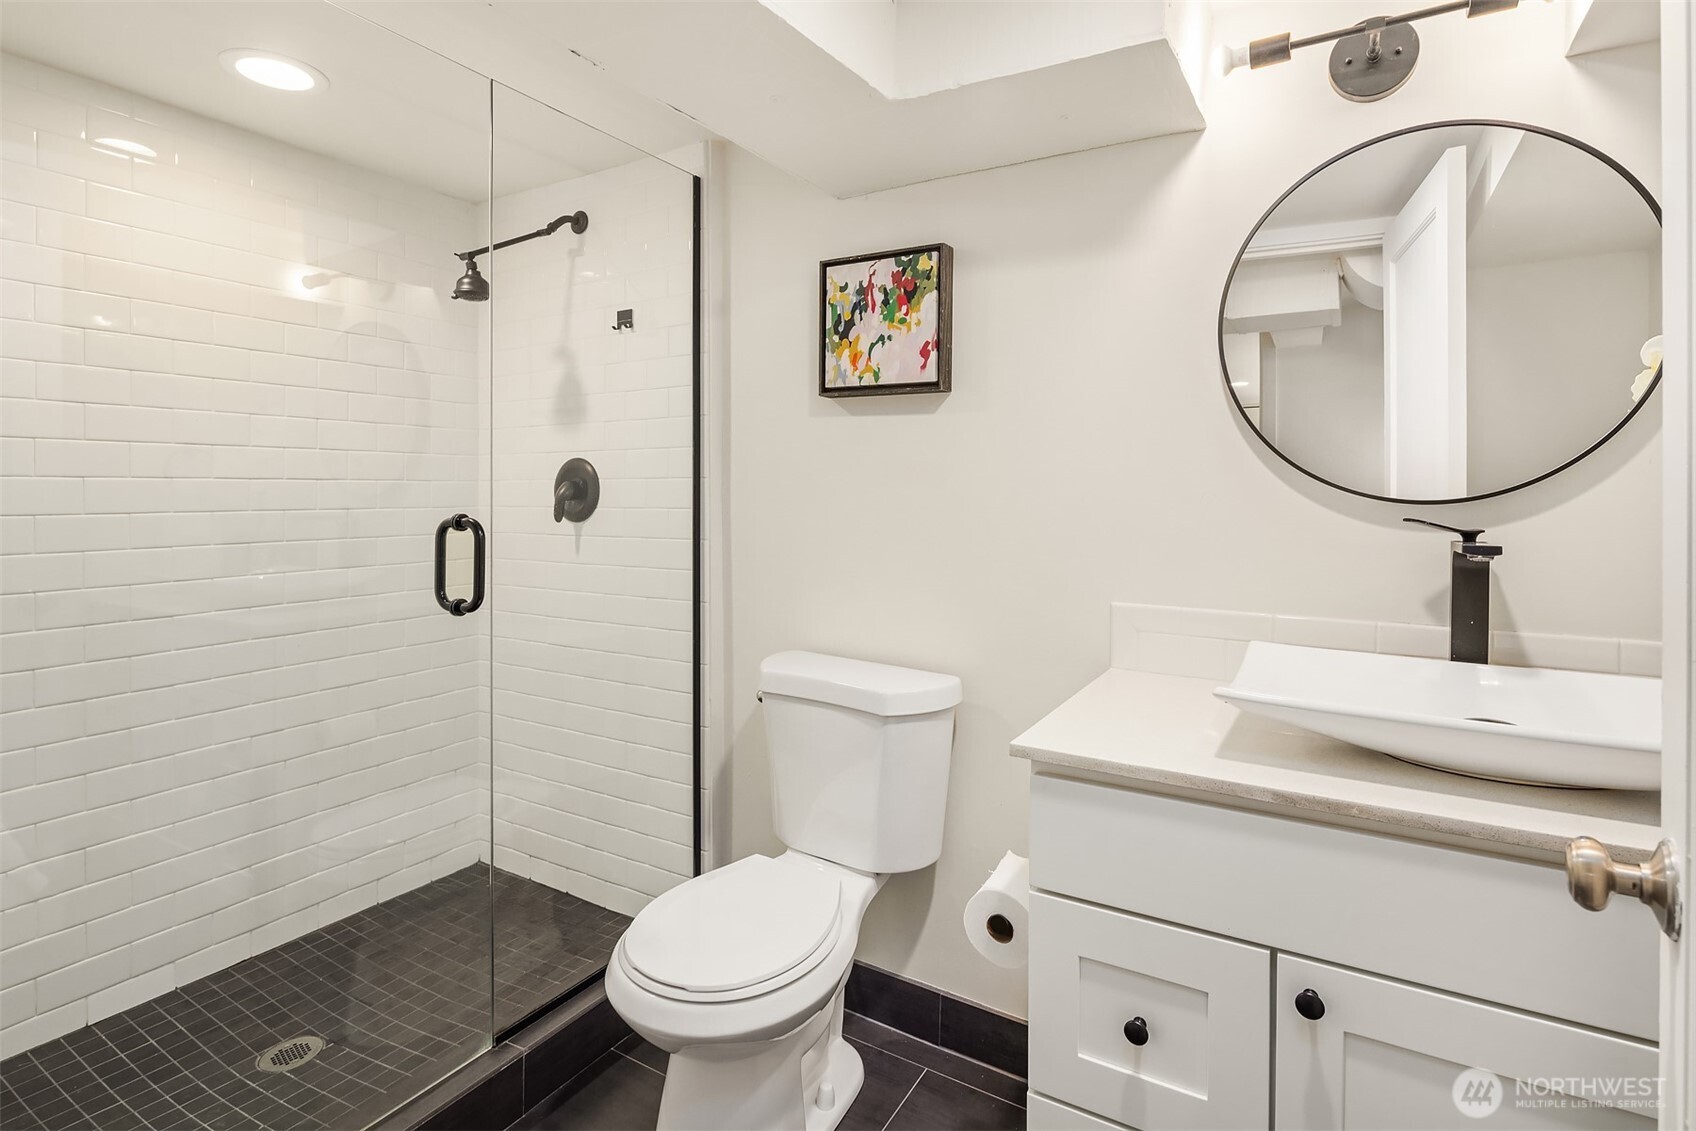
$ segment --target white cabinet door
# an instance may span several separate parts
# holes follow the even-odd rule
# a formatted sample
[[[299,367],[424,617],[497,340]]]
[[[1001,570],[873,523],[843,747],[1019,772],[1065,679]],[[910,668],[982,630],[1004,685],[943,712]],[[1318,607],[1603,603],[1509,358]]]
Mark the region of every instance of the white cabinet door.
[[[1032,893],[1030,916],[1030,1085],[1033,1090],[1142,1131],[1207,1128],[1266,1128],[1269,1118],[1271,954],[1268,950],[1040,893]]]
[[[1656,1049],[1651,1045],[1303,959],[1278,955],[1275,1000],[1275,1125],[1279,1131],[1344,1128],[1354,1131],[1370,1129],[1569,1128],[1654,1131]],[[1318,1019],[1303,1014],[1296,998],[1309,989],[1315,994],[1302,1005]]]

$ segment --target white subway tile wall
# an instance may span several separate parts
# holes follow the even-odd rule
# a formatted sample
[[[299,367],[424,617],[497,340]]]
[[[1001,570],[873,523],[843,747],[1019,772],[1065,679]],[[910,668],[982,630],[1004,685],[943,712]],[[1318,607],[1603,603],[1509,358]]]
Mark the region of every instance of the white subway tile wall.
[[[1449,635],[1447,626],[1244,613],[1230,611],[1114,602],[1111,607],[1110,666],[1159,674],[1230,680],[1240,666],[1248,642],[1259,640],[1307,646],[1436,658],[1448,657]],[[1571,669],[1654,677],[1660,676],[1660,642],[1493,631],[1490,661],[1497,664]]]
[[[588,213],[590,227],[496,252],[491,279],[499,297],[494,314],[495,643],[493,647],[495,864],[628,915],[692,874],[693,184],[691,176],[657,159],[643,158],[619,167],[497,198],[492,217],[497,235],[528,231],[578,208]],[[582,525],[554,522],[552,488],[561,463],[574,456],[588,459],[600,473],[600,508]],[[618,309],[632,309],[635,328],[620,332],[613,327]]]
[[[0,1055],[8,1056],[487,856],[486,621],[444,616],[431,597],[431,540],[438,519],[481,499],[477,312],[448,301],[457,249],[478,240],[485,210],[8,55],[3,62],[0,460],[0,988],[4,992]],[[159,154],[146,162],[89,145],[82,137],[138,137]],[[643,478],[643,502],[671,497]]]

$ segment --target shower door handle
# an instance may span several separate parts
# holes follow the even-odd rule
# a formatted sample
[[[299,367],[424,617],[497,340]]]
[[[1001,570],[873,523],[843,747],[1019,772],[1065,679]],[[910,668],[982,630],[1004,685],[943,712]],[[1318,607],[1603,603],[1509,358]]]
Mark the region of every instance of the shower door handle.
[[[438,527],[435,536],[434,582],[436,599],[444,610],[455,616],[462,616],[475,611],[483,604],[485,592],[485,532],[480,523],[466,514],[460,513],[442,521]],[[446,550],[447,536],[450,531],[471,531],[473,539],[473,591],[470,600],[449,597],[447,593],[446,572]]]

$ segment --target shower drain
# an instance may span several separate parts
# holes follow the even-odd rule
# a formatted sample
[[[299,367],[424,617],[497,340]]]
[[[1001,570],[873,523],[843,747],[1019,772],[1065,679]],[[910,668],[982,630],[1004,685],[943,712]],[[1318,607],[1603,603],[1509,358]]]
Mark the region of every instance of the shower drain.
[[[325,1046],[325,1041],[317,1036],[302,1036],[281,1042],[257,1056],[256,1066],[260,1071],[270,1073],[284,1073],[292,1071],[316,1058]]]

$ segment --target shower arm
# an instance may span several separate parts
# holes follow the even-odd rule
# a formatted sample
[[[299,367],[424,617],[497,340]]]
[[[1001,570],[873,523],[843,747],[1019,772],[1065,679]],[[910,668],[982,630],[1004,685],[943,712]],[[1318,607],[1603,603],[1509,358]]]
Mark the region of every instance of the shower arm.
[[[587,215],[583,210],[557,218],[545,226],[529,233],[514,237],[477,249],[453,254],[466,263],[473,263],[476,256],[553,234],[563,227],[569,226],[574,233],[580,234],[586,230],[588,223]]]

